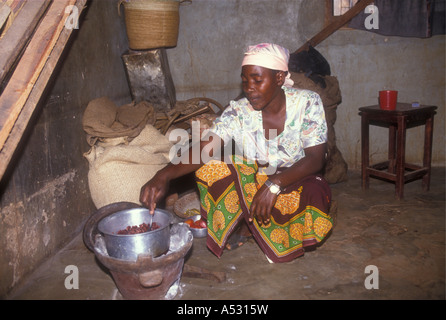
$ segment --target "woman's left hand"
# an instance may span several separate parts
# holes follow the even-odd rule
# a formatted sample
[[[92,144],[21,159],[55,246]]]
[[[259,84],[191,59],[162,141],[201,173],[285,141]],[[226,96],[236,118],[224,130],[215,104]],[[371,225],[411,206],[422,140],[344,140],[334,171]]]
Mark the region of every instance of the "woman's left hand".
[[[251,204],[249,221],[252,222],[254,217],[260,225],[266,225],[270,223],[271,212],[278,196],[275,194],[273,194],[264,184],[256,193]]]

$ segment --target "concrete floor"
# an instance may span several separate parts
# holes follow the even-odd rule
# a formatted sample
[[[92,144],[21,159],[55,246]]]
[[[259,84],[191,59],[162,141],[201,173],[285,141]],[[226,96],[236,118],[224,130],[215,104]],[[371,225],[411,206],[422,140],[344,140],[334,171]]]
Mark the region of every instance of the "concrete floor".
[[[394,200],[394,185],[371,178],[369,191],[362,191],[359,172],[349,172],[349,181],[332,185],[333,195],[338,204],[337,223],[333,232],[322,246],[289,263],[270,265],[253,239],[235,251],[224,253],[221,259],[217,259],[206,247],[204,239],[195,239],[186,264],[226,272],[227,280],[221,283],[203,279],[182,277],[176,299],[202,300],[265,299],[445,299],[445,168],[433,168],[430,192],[422,192],[420,179],[405,185],[405,199],[401,201]],[[92,299],[97,300],[122,299],[110,275],[97,261],[94,254],[87,249],[80,234],[67,246],[34,272],[24,285],[14,292],[10,299]],[[71,265],[77,266],[79,273],[79,289],[66,289],[64,282],[72,272],[64,269]],[[367,289],[365,284],[372,284],[379,288]],[[365,269],[370,265],[377,267],[371,272]],[[371,276],[377,277],[370,281]]]

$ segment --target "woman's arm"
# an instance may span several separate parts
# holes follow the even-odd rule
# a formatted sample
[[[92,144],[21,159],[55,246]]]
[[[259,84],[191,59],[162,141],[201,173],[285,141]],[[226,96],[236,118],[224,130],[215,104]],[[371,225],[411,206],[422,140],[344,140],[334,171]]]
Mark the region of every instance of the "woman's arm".
[[[301,159],[293,165],[287,169],[277,174],[270,176],[270,181],[280,186],[282,189],[293,183],[302,179],[307,176],[312,174],[316,174],[322,170],[325,164],[326,156],[326,143],[310,147],[304,149],[305,157]]]
[[[222,150],[223,142],[217,135],[213,135],[208,139],[201,139],[199,149],[193,146],[190,146],[187,152],[183,155],[183,159],[177,164],[170,163],[165,167],[159,171],[141,188],[140,195],[140,201],[145,207],[149,208],[151,213],[153,214],[157,203],[166,196],[169,186],[171,180],[175,179],[197,170],[204,164],[202,154],[203,150],[206,146],[206,150],[211,158],[217,155],[216,150]],[[199,156],[192,154],[198,151],[200,152]]]
[[[269,176],[269,180],[280,187],[282,189],[295,182],[300,180],[309,175],[318,173],[322,170],[325,164],[326,147],[326,143],[310,147],[304,149],[305,153],[305,157],[301,159],[289,168],[280,172],[280,173]],[[270,192],[269,188],[264,184],[257,192],[253,199],[250,209],[250,220],[256,218],[260,224],[268,224],[270,219],[271,212],[277,198],[277,195]]]

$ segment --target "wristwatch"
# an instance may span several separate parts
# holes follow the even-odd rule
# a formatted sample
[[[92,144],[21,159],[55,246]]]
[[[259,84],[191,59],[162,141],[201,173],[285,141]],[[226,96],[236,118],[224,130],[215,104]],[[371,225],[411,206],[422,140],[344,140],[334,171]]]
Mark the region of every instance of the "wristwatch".
[[[281,191],[280,187],[276,184],[272,182],[268,179],[265,182],[265,184],[269,189],[271,193],[278,195],[282,192]]]

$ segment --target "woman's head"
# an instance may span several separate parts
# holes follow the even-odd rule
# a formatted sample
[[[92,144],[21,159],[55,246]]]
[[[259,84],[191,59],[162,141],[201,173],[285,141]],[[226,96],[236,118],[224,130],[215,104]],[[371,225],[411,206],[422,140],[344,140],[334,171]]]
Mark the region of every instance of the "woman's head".
[[[243,90],[252,107],[258,111],[262,110],[266,107],[280,95],[284,93],[281,88],[284,82],[285,74],[283,71],[279,71],[266,68],[255,65],[244,65],[242,69],[241,77]]]
[[[263,43],[258,45],[249,47],[242,63],[242,71],[241,75],[242,79],[243,90],[251,105],[256,110],[262,110],[283,94],[282,85],[289,86],[293,86],[293,81],[289,78],[288,67],[288,63],[289,55],[288,50],[277,45],[271,44]]]
[[[290,55],[288,50],[285,48],[275,44],[266,43],[262,43],[254,46],[249,46],[245,54],[244,58],[242,62],[242,67],[246,65],[254,65],[274,70],[280,71],[284,71],[286,74],[284,85],[290,87],[295,83],[290,79],[290,75],[288,71],[288,64]]]

